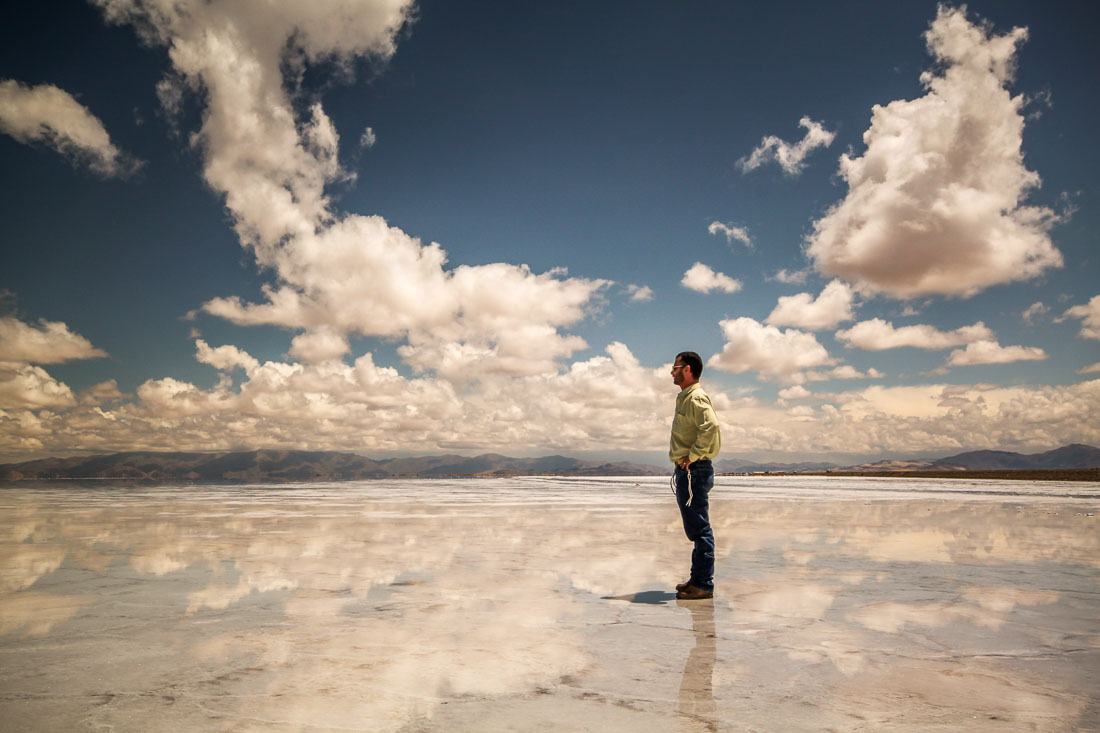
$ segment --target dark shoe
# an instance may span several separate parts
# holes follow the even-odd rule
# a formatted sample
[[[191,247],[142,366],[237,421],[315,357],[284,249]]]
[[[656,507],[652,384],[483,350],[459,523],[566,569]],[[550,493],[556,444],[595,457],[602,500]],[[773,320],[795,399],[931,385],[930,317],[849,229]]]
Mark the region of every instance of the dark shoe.
[[[683,591],[690,586],[690,581],[685,581],[680,583],[675,586],[675,591],[679,592]]]
[[[682,600],[696,600],[709,599],[713,598],[713,590],[705,590],[694,586],[689,583],[685,587],[677,592],[677,599]]]

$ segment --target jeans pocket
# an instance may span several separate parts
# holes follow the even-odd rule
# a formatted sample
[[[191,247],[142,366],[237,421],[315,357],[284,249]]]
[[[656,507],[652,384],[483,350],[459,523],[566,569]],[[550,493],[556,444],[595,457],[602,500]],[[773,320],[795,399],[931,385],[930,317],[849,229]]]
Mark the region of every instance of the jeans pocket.
[[[714,473],[713,466],[709,463],[702,465],[697,462],[691,465],[689,469],[691,481],[693,486],[696,490],[709,491],[713,484]]]

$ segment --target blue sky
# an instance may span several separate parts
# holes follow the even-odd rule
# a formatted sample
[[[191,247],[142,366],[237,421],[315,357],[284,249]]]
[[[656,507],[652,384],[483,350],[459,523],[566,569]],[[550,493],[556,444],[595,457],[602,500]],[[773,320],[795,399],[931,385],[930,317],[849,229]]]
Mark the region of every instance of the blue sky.
[[[722,421],[726,455],[784,460],[935,456],[983,447],[1034,452],[1073,442],[1100,443],[1100,289],[1097,285],[1096,52],[1090,37],[1099,12],[1076,3],[980,2],[961,7],[930,2],[529,4],[346,1],[331,5],[98,0],[10,6],[0,26],[0,171],[1,176],[0,457],[7,459],[133,449],[326,448],[367,453],[498,452],[661,459],[674,392],[667,367],[680,349],[698,350]]]

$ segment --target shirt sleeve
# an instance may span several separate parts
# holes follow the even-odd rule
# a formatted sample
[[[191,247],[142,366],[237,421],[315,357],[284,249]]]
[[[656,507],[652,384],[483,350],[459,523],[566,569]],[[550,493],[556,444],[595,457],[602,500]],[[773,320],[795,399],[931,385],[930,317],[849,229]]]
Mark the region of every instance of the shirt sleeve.
[[[689,461],[693,462],[702,458],[712,458],[717,455],[720,449],[720,431],[716,413],[708,399],[691,399],[693,415],[697,428],[696,440],[689,450]]]

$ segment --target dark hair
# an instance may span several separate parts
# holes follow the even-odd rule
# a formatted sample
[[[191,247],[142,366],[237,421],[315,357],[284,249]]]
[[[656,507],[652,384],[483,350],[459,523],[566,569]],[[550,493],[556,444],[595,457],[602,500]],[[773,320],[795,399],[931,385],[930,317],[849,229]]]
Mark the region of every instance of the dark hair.
[[[703,367],[703,363],[701,357],[696,353],[692,351],[685,351],[677,354],[676,358],[681,360],[681,363],[690,367],[693,378],[698,379],[702,373]]]

